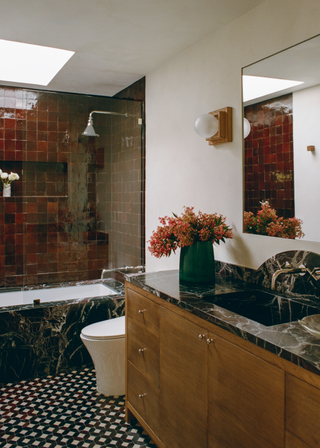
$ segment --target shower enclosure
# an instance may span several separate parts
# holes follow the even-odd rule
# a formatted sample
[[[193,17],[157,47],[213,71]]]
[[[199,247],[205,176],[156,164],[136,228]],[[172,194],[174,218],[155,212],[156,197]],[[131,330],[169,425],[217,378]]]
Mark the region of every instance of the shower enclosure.
[[[41,91],[0,86],[0,169],[4,172],[17,172],[21,178],[12,183],[11,197],[2,197],[2,183],[0,187],[0,287],[34,285],[87,280],[99,278],[103,269],[140,265],[144,265],[144,178],[145,174],[144,135],[144,125],[138,124],[138,118],[143,118],[143,102],[102,97]],[[93,110],[112,111],[130,116],[94,115],[95,129],[100,137],[86,137],[81,134],[86,126],[89,113]]]

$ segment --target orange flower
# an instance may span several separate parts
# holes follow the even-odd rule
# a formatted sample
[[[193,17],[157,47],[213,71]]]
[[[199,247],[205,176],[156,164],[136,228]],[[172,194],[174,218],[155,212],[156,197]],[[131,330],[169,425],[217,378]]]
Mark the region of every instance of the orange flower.
[[[278,217],[275,210],[271,208],[268,202],[262,202],[261,207],[256,216],[251,212],[244,212],[244,232],[248,233],[272,236],[290,239],[303,238],[304,234],[302,231],[302,220],[295,218],[290,218],[286,219],[282,217]]]
[[[168,256],[178,248],[191,245],[196,241],[211,241],[218,244],[222,241],[233,237],[233,230],[225,224],[225,217],[217,214],[207,214],[200,212],[196,215],[193,207],[184,207],[184,213],[179,217],[173,213],[173,217],[164,217],[159,219],[162,226],[158,226],[157,230],[153,232],[149,242],[149,251],[158,258],[164,256]]]

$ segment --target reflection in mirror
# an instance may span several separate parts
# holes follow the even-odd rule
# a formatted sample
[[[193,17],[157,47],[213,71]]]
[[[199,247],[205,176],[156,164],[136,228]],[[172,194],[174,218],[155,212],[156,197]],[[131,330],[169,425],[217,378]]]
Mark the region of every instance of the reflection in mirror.
[[[250,132],[245,139],[244,176],[244,232],[288,238],[302,238],[309,241],[320,241],[320,233],[317,228],[320,217],[320,136],[318,120],[320,101],[320,36],[311,39],[244,68],[243,69],[243,103],[244,117],[250,122]]]

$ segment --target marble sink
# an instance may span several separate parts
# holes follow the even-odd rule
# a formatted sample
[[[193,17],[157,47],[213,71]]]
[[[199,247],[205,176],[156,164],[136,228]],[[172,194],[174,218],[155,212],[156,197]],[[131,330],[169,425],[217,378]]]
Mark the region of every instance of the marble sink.
[[[274,292],[255,289],[250,290],[215,296],[212,302],[215,305],[242,316],[268,327],[281,324],[297,321],[307,316],[320,313],[320,309],[310,304],[305,303],[297,298],[291,298],[281,296]]]

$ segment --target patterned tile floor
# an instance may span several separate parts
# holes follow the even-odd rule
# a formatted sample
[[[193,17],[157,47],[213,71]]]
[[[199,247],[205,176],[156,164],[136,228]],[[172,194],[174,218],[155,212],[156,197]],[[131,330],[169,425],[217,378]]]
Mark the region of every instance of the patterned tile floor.
[[[75,448],[79,447],[90,448],[106,447],[145,448],[157,448],[139,425],[131,426],[125,422],[124,405],[124,396],[105,397],[96,391],[95,371],[91,369],[85,369],[46,378],[20,382],[15,384],[9,384],[4,387],[0,388],[0,448],[19,448],[25,447],[52,448],[68,447]]]

